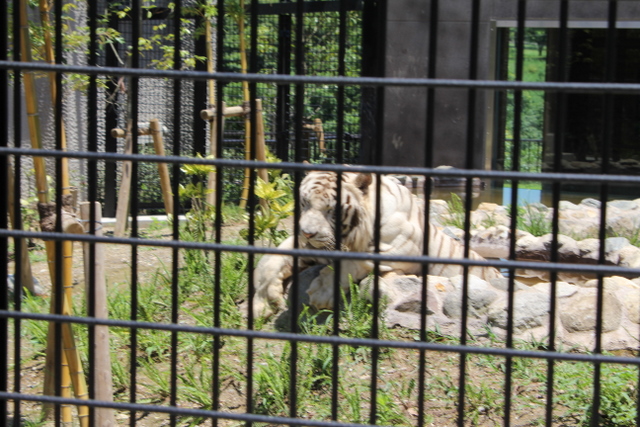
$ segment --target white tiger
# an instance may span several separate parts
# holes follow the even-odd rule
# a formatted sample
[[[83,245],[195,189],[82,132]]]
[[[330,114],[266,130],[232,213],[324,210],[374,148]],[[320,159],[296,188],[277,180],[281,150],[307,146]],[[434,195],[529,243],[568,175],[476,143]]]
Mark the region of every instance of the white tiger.
[[[395,178],[382,176],[380,186],[380,234],[379,253],[385,255],[418,256],[423,254],[424,219],[424,204]],[[336,174],[332,172],[313,171],[307,174],[300,186],[301,216],[299,220],[299,244],[300,248],[335,250],[335,236]],[[360,252],[374,252],[374,235],[376,176],[367,173],[343,172],[342,177],[342,214],[341,247],[343,251]],[[285,284],[292,274],[293,257],[278,255],[265,255],[258,264],[254,273],[255,295],[253,301],[254,315],[267,317],[277,311],[285,309]],[[315,264],[327,265],[312,282],[308,290],[311,305],[319,309],[333,307],[333,285],[335,273],[330,266],[331,260],[299,257],[300,270]],[[443,258],[463,258],[463,248],[460,244],[429,223],[430,246],[428,255]],[[340,279],[341,286],[347,293],[351,277],[357,283],[373,271],[374,264],[371,260],[341,260]],[[421,274],[421,264],[383,260],[378,266],[381,274],[393,271],[399,274]],[[429,274],[449,277],[463,273],[462,266],[446,264],[429,264]],[[469,273],[487,280],[502,275],[494,268],[471,267]],[[280,245],[280,249],[293,249],[294,239],[292,235]],[[471,251],[470,259],[483,259]]]

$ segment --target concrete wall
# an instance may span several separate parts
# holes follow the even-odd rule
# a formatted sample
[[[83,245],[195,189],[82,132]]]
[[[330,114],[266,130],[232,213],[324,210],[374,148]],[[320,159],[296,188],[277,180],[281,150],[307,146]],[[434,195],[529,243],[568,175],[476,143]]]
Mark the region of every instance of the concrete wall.
[[[472,0],[439,0],[437,53],[433,56],[428,53],[431,0],[394,0],[388,2],[386,55],[385,72],[388,77],[426,77],[429,56],[436,59],[436,78],[449,79],[466,79],[470,78],[471,24]],[[437,89],[435,97],[433,154],[425,160],[426,126],[426,90],[418,88],[388,88],[385,93],[384,138],[383,158],[386,165],[417,166],[429,165],[433,166],[446,165],[463,168],[466,164],[469,122],[469,91],[465,89]],[[481,2],[481,8],[478,39],[479,53],[477,79],[495,79],[495,27],[516,27],[518,2],[511,0],[487,0]],[[472,110],[473,128],[473,168],[481,169],[490,168],[491,161],[493,92],[479,90]],[[606,27],[609,5],[607,1],[569,1],[569,27]],[[526,25],[532,27],[559,27],[560,4],[558,0],[532,0],[527,2]],[[640,18],[640,2],[624,1],[618,3],[618,26],[622,28],[636,27]]]

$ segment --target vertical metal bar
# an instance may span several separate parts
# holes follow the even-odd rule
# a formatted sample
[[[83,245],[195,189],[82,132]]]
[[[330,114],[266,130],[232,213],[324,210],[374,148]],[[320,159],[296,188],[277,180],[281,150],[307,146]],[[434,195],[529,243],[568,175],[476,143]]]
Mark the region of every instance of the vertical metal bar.
[[[255,180],[255,169],[249,168],[249,187],[247,208],[249,217],[248,232],[248,245],[253,246],[255,237],[255,206],[256,206],[253,183]],[[250,336],[247,340],[247,351],[246,355],[247,361],[247,399],[246,404],[247,408],[247,412],[253,412],[253,377],[254,355],[254,339]],[[248,311],[247,328],[254,331],[255,325],[255,321],[253,309],[254,285],[254,279],[255,255],[252,253],[248,253],[248,279],[249,285],[248,294],[249,307]],[[255,117],[255,102],[254,100],[252,110],[249,121],[245,120],[245,126],[248,123],[251,128],[250,137],[250,151],[255,151],[254,146],[255,136],[255,119],[251,121],[251,117]],[[250,94],[250,99],[255,96],[255,87]],[[254,56],[255,52],[251,52],[252,59]],[[251,427],[251,421],[246,424]],[[238,36],[244,36],[241,32]],[[252,65],[255,66],[255,59]],[[252,33],[256,30],[252,28]],[[252,17],[254,14],[252,9],[252,13]],[[222,145],[219,142],[218,146]]]
[[[384,134],[385,94],[386,88],[379,86],[376,90],[377,94],[376,119],[376,130],[374,159],[375,165],[381,165],[383,161]],[[377,72],[382,77],[386,76],[386,34],[387,0],[377,2],[378,9],[376,14],[378,33],[378,37],[382,44],[382,58],[379,62]],[[370,413],[369,420],[370,424],[375,424],[377,417],[377,398],[378,364],[380,351],[379,347],[373,347],[371,351]],[[373,294],[372,327],[371,338],[379,339],[380,296],[380,286],[379,282],[380,270],[379,262],[375,261],[373,272]],[[375,253],[379,253],[380,249],[381,199],[381,175],[377,174],[375,181],[375,199],[374,203],[375,211],[373,244]]]
[[[20,116],[17,112],[22,110],[22,106],[21,89],[23,85],[20,70],[14,70],[13,75],[13,106],[14,146],[20,147],[22,140],[22,125]],[[22,41],[20,35],[20,30],[17,24],[19,21],[19,0],[13,1],[13,46],[14,44],[13,58],[16,62],[21,60]],[[15,156],[15,172],[14,190],[17,190],[15,194],[14,200],[19,201],[18,197],[20,193],[22,170],[21,156]],[[20,360],[21,356],[21,347],[17,339],[14,351],[14,356],[16,361]],[[20,380],[17,370],[14,374],[14,387],[16,392],[21,391]],[[16,401],[14,404],[14,416],[21,413],[20,407],[22,402]],[[21,217],[21,212],[16,202],[15,210],[16,218]],[[16,318],[16,329],[19,329],[20,323]],[[17,336],[17,330],[14,336]],[[14,276],[20,280],[18,276]],[[13,289],[17,289],[16,285]]]
[[[131,57],[131,67],[135,69],[140,68],[140,51],[139,40],[141,36],[141,0],[132,0],[131,5],[132,52]],[[138,111],[139,89],[139,77],[131,77],[129,107],[129,117],[131,125],[132,154],[138,154]],[[131,196],[130,200],[131,226],[131,238],[138,238],[138,223],[137,219],[138,211],[138,161],[131,161]],[[130,316],[132,321],[137,321],[138,301],[138,272],[137,268],[138,260],[137,245],[131,244],[131,309]],[[136,361],[137,347],[137,328],[133,327],[131,331],[130,356],[130,392],[129,400],[132,404],[137,402],[137,365]],[[136,411],[131,410],[129,422],[131,426],[136,426]]]
[[[467,138],[465,167],[472,170],[474,166],[474,147],[475,143],[476,119],[475,109],[477,102],[477,90],[471,87],[468,91],[467,108]],[[479,29],[480,0],[472,0],[471,25],[470,58],[469,67],[469,80],[476,80],[478,75],[478,49]],[[464,258],[468,258],[470,251],[470,229],[471,223],[470,216],[472,205],[472,178],[467,178],[465,184],[464,245]],[[462,311],[460,345],[467,345],[467,334],[468,308],[469,268],[465,266],[463,270]],[[458,418],[459,425],[464,425],[464,421],[466,394],[466,354],[460,354],[460,360]]]
[[[304,111],[305,89],[304,84],[296,84],[295,89],[295,114],[294,133],[295,137],[294,150],[294,161],[299,162],[303,160],[302,148]],[[295,44],[294,48],[295,58],[295,75],[305,75],[304,67],[305,61],[303,38],[304,32],[304,0],[296,0],[295,25]],[[298,346],[297,342],[290,342],[291,351],[290,358],[290,390],[289,413],[290,418],[296,418],[298,401],[297,390],[297,378]],[[298,332],[298,305],[300,300],[299,289],[295,285],[299,280],[299,273],[298,258],[296,255],[293,259],[293,284],[290,288],[291,307],[290,328],[292,332]],[[299,248],[299,241],[298,237],[300,233],[299,220],[301,214],[299,193],[301,178],[301,173],[297,170],[294,174],[294,199],[295,203],[294,214],[294,248]],[[309,153],[304,153],[305,159]]]
[[[98,152],[97,137],[98,133],[97,114],[97,79],[95,75],[90,75],[88,91],[88,129],[87,152]],[[98,179],[97,174],[97,160],[88,160],[88,179],[89,221],[89,234],[96,235],[96,208]],[[88,292],[87,311],[89,317],[96,317],[96,245],[89,242],[89,259],[84,261],[88,263],[88,281],[87,286]],[[95,326],[88,326],[88,333],[89,351],[88,390],[90,399],[96,399],[96,330]],[[97,5],[93,2],[88,2],[89,45],[88,65],[96,67],[98,50],[97,41]],[[96,412],[91,405],[89,411],[89,425],[96,425]]]
[[[63,253],[63,242],[57,239],[55,242],[55,293],[56,297],[55,304],[55,313],[59,314],[63,314],[63,304],[65,291],[63,280],[63,266],[64,262]],[[57,150],[62,150],[62,75],[56,72],[55,81],[56,96],[54,102],[55,146]],[[55,158],[55,196],[56,212],[55,231],[59,233],[62,232],[62,217],[61,213],[63,185],[62,184],[62,177],[63,173],[62,162],[61,158]],[[54,28],[56,41],[55,48],[55,60],[56,64],[63,64],[63,44],[59,42],[62,38],[62,0],[55,0],[54,4],[55,18]],[[63,348],[61,339],[56,339],[55,357],[56,363],[56,395],[61,395],[62,374],[60,361],[63,361]],[[56,321],[55,328],[55,336],[59,338],[62,337],[62,324]],[[59,417],[55,422],[59,422]]]
[[[608,83],[615,82],[617,51],[617,33],[616,29],[617,9],[617,1],[609,0],[605,56],[605,68],[602,82]],[[613,125],[614,120],[613,111],[614,96],[609,93],[603,93],[603,122],[601,150],[602,167],[601,174],[609,174],[609,161],[611,154],[610,148],[613,138]],[[598,354],[602,352],[603,314],[604,284],[604,278],[603,274],[597,274],[596,316],[594,353]],[[603,183],[600,187],[600,195],[601,205],[600,209],[599,248],[598,264],[605,265],[605,249],[607,214],[607,203],[609,196],[609,184]],[[593,395],[593,401],[590,420],[592,426],[600,426],[601,386],[601,363],[594,362]]]
[[[220,380],[220,352],[221,342],[220,337],[217,333],[213,338],[212,383],[212,410],[219,410],[219,400],[221,387]],[[217,143],[215,157],[223,158],[223,136],[222,127],[224,118],[223,113],[224,86],[218,79],[215,83],[216,97],[216,128],[211,130],[216,133],[216,139]],[[214,312],[213,327],[221,327],[221,315],[220,311],[222,299],[221,294],[221,251],[215,251],[214,258],[214,291],[213,302]],[[219,69],[223,69],[224,65],[225,11],[225,0],[218,0],[218,11],[216,25],[216,62]],[[224,170],[220,167],[216,167],[215,212],[215,243],[221,243],[222,215],[222,198],[224,175]],[[247,397],[248,401],[252,400],[252,373],[247,366]],[[253,291],[252,274],[251,270],[253,263],[249,255],[250,260],[248,264],[249,270],[249,291],[250,299]],[[212,421],[213,427],[217,427],[218,422],[216,417]],[[249,316],[252,317],[252,304],[250,303]],[[251,412],[252,408],[247,405],[247,413]]]
[[[8,148],[9,134],[8,120],[9,112],[9,99],[8,95],[9,81],[7,70],[3,69],[0,73],[0,147]],[[8,356],[10,349],[8,344],[9,332],[9,323],[8,318],[2,318],[0,322],[0,371],[0,391],[9,391],[9,375]],[[14,374],[15,392],[20,393],[20,322],[15,318],[14,323]],[[0,60],[8,60],[9,32],[5,30],[0,38]],[[9,310],[9,299],[7,279],[0,286],[0,309]],[[0,7],[0,27],[8,29],[8,2],[1,2]],[[3,155],[0,159],[0,175],[6,183],[9,171],[9,156]],[[8,260],[8,249],[9,241],[8,237],[1,237],[0,242],[0,259]],[[9,212],[8,192],[13,190],[9,188],[0,197],[0,212]],[[6,400],[2,399],[0,403],[0,419],[7,419],[8,406]],[[8,277],[8,261],[0,264],[0,277]],[[8,229],[8,219],[6,214],[0,218],[0,229]],[[20,419],[19,401],[14,401],[14,418]],[[15,276],[17,282],[14,286],[15,295],[19,294],[20,276],[17,270]],[[21,253],[20,239],[14,239],[14,248],[15,254]],[[15,192],[15,200],[19,200],[19,192]],[[19,51],[14,41],[14,52]],[[15,310],[20,312],[20,306],[16,305]],[[21,223],[16,215],[16,224]],[[17,267],[20,262],[15,262]],[[21,181],[16,177],[15,181]],[[14,24],[14,35],[16,30]]]
[[[180,157],[181,145],[180,125],[182,111],[181,106],[182,90],[181,79],[177,78],[173,80],[173,121],[174,125],[173,146],[173,154]],[[177,324],[179,320],[180,297],[179,292],[179,252],[178,248],[172,248],[171,300],[171,322]],[[175,0],[173,20],[174,44],[173,69],[179,71],[182,67],[181,55],[182,45],[182,0]],[[171,332],[171,368],[170,391],[170,405],[175,407],[178,403],[177,393],[178,363],[178,332]],[[173,240],[180,240],[178,212],[179,200],[175,195],[179,194],[177,190],[180,174],[179,164],[173,163],[174,204],[173,219]],[[170,418],[170,425],[175,427],[177,418],[173,413]]]
[[[439,8],[439,0],[431,0],[430,7],[427,74],[427,78],[432,79],[436,78]],[[435,89],[428,87],[426,97],[425,146],[424,167],[433,167],[433,148],[435,136],[434,130],[435,116]],[[421,426],[425,425],[426,380],[427,358],[426,351],[420,349],[419,360],[417,395],[418,416],[417,425]],[[421,269],[422,273],[421,304],[420,315],[420,341],[428,342],[427,328],[428,286],[429,264],[424,262]],[[429,219],[431,191],[431,178],[425,175],[423,188],[425,205],[424,219],[423,254],[428,256],[430,248],[430,232]]]
[[[337,111],[335,158],[338,164],[344,163],[344,116],[345,88],[342,84],[337,86]],[[331,419],[337,422],[339,409],[340,361],[339,352],[341,347],[334,343],[332,350],[331,393]],[[345,75],[345,63],[347,32],[346,22],[347,18],[346,3],[340,1],[338,44],[338,68],[337,73],[340,77]],[[341,263],[338,259],[334,264],[334,287],[333,315],[332,334],[338,337],[340,328],[341,275]],[[338,171],[336,178],[335,227],[335,250],[340,252],[342,244],[342,228],[341,224],[343,212],[341,203],[342,197],[342,173]]]
[[[519,0],[517,12],[515,77],[515,81],[523,81],[524,57],[524,45],[526,10],[526,0]],[[512,171],[520,171],[521,136],[522,120],[522,104],[523,94],[521,90],[515,90],[514,95],[514,112],[512,157]],[[508,279],[507,314],[507,333],[505,347],[513,348],[514,299],[515,293],[515,269],[510,269]],[[511,215],[510,232],[512,237],[509,242],[509,259],[514,260],[515,255],[517,228],[518,194],[518,180],[512,180],[511,191]],[[505,362],[504,407],[504,425],[509,426],[511,421],[512,381],[513,366],[511,357],[507,356]]]
[[[289,147],[290,141],[290,105],[291,101],[289,84],[277,84],[276,129],[276,156],[283,161],[287,161],[291,160]],[[288,75],[291,71],[291,51],[292,29],[292,17],[288,14],[283,14],[278,16],[278,29],[279,33],[278,42],[278,74]]]
[[[477,100],[477,90],[469,87],[467,102],[467,138],[465,167],[472,170],[474,166],[474,149],[476,125],[476,115],[475,111]],[[469,79],[476,80],[478,76],[478,49],[479,34],[480,0],[472,0],[470,44]],[[460,345],[466,345],[467,339],[469,269],[466,265],[463,269],[461,328]],[[458,425],[463,426],[464,422],[466,393],[466,354],[460,354],[460,367],[458,393]],[[469,258],[470,222],[470,216],[472,204],[472,178],[467,178],[465,186],[464,251],[464,258]]]
[[[568,24],[569,4],[568,0],[560,0],[560,21],[558,55],[558,74],[556,78],[558,82],[566,82],[568,68],[567,63],[569,30],[568,32]],[[554,143],[554,164],[553,168],[555,172],[562,172],[562,146],[564,141],[567,100],[565,92],[558,92],[557,97],[556,108],[557,108]],[[552,206],[553,212],[552,223],[551,262],[558,262],[558,249],[559,217],[558,212],[560,197],[561,183],[556,181],[552,183]],[[549,338],[548,351],[555,351],[556,329],[556,319],[557,271],[552,271],[550,275],[551,288],[550,295]],[[546,408],[545,419],[546,425],[551,425],[553,421],[553,400],[555,372],[553,359],[549,359],[547,363]]]

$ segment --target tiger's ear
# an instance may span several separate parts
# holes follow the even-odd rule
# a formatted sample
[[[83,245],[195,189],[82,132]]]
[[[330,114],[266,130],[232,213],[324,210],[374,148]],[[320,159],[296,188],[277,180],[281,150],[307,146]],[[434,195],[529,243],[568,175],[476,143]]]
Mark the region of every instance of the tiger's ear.
[[[359,173],[356,177],[354,185],[364,193],[362,194],[366,194],[369,186],[371,185],[372,181],[372,177],[370,173]]]
[[[308,170],[305,170],[304,173],[306,175],[307,175],[312,171]],[[303,160],[303,162],[301,163],[306,164],[310,164],[307,160]]]

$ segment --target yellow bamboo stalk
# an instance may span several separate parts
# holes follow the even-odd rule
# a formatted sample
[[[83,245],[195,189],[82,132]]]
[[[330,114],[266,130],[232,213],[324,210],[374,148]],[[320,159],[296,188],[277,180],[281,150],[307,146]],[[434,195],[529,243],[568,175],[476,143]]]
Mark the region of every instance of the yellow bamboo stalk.
[[[42,148],[42,139],[38,108],[35,96],[36,91],[34,72],[26,71],[23,77],[25,89],[25,103],[29,130],[30,134],[31,146],[38,149]],[[27,0],[21,0],[20,6],[21,59],[25,62],[32,62],[31,45],[27,13]],[[47,360],[45,368],[44,394],[54,394],[55,387],[53,371],[55,354],[53,350],[55,341],[53,334],[54,326],[50,322],[47,347]],[[40,157],[33,157],[37,196],[39,203],[47,203],[49,199],[44,158]],[[60,363],[62,363],[61,392],[62,397],[70,397],[69,385],[71,381],[65,357],[63,353]],[[45,241],[45,247],[47,254],[51,283],[55,284],[55,244],[51,241]],[[63,422],[71,422],[72,418],[70,408],[66,406],[61,406],[61,414]],[[50,415],[52,407],[48,405],[42,405],[46,415]]]
[[[62,366],[61,393],[63,397],[70,397],[69,383],[73,383],[76,397],[87,398],[84,377],[78,374],[82,370],[75,369],[72,376],[68,369],[75,366],[80,359],[73,343],[73,337],[70,325],[62,326],[62,337],[65,347],[71,349],[62,353],[60,362]],[[25,92],[25,100],[32,148],[43,149],[42,138],[36,95],[35,77],[33,72],[26,72],[24,76]],[[53,375],[53,369],[55,362],[54,346],[56,341],[54,324],[50,323],[49,328],[44,390],[45,394],[54,394],[55,387]],[[31,47],[27,10],[27,0],[22,0],[20,7],[21,60],[25,62],[32,62]],[[43,157],[33,157],[38,198],[39,202],[45,203],[49,201],[45,162]],[[72,266],[72,242],[63,242],[63,261],[62,270],[63,286],[71,288],[72,284],[71,270]],[[55,262],[56,257],[54,241],[45,242],[51,280],[51,284],[55,284]],[[48,9],[46,2],[40,2],[47,12],[43,25],[45,34],[46,51],[47,58],[52,62],[53,54],[53,49],[49,32]],[[63,192],[70,192],[67,162],[64,158],[61,176],[57,178],[62,180]],[[69,407],[63,405],[61,409],[62,421],[66,423],[72,423],[71,411]],[[79,407],[80,422],[83,427],[88,425],[88,409],[84,407]],[[55,102],[55,75],[51,74],[50,81],[52,92],[52,96]],[[51,311],[54,311],[56,296],[52,291],[51,306]],[[62,296],[64,305],[71,301],[70,294]],[[64,127],[62,127],[62,147],[66,149],[66,141],[64,135]],[[45,413],[51,408],[44,405]],[[66,314],[71,314],[68,308]]]
[[[46,63],[55,64],[55,57],[53,44],[50,30],[51,26],[50,17],[50,8],[48,0],[40,0],[39,3],[41,22],[44,32],[44,49]],[[63,194],[68,194],[70,191],[70,183],[68,171],[68,158],[61,158],[62,165],[61,169]],[[48,73],[49,79],[51,96],[53,105],[55,105],[57,97],[57,93],[56,74],[52,72]],[[67,149],[65,127],[61,118],[60,129],[60,144],[63,151]]]

